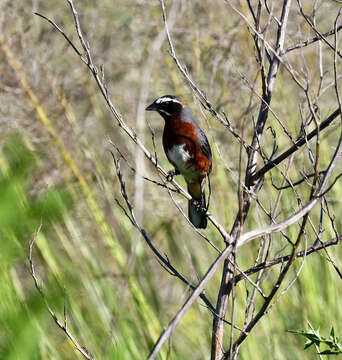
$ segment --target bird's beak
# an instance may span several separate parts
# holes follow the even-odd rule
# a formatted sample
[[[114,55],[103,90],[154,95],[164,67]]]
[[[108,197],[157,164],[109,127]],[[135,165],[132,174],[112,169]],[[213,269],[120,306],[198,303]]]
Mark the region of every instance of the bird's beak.
[[[147,106],[145,110],[148,111],[157,111],[158,109],[157,105],[154,103],[150,104],[149,106]]]

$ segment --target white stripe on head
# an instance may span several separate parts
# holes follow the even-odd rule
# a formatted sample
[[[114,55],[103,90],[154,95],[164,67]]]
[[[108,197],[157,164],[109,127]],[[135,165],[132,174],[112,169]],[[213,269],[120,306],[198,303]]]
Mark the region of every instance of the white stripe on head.
[[[162,109],[158,109],[158,112],[161,112],[167,114],[165,115],[171,116],[171,114],[166,111]]]
[[[173,98],[167,97],[160,97],[162,98],[158,98],[156,101],[157,105],[158,104],[165,102],[175,102],[179,104],[181,104],[179,100]]]

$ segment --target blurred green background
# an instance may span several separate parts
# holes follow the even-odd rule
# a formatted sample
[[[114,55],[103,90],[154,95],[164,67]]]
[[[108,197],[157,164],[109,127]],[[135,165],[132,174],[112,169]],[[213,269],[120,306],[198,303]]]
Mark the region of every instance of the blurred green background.
[[[2,0],[0,4],[0,292],[0,359],[77,359],[82,357],[54,322],[34,285],[28,266],[29,243],[42,223],[33,252],[36,271],[49,304],[62,322],[66,310],[69,331],[98,359],[144,359],[161,331],[189,295],[189,289],[165,271],[116,203],[115,197],[123,203],[110,152],[109,136],[138,172],[136,176],[122,160],[121,169],[137,218],[162,254],[166,253],[172,264],[195,285],[218,254],[194,232],[172,202],[166,190],[142,179],[140,173],[158,181],[160,177],[115,122],[88,71],[59,34],[47,23],[33,14],[36,10],[54,19],[78,45],[67,1],[37,0],[25,2]],[[161,147],[162,119],[155,114],[145,114],[144,107],[157,97],[166,94],[175,94],[185,99],[208,136],[213,152],[211,213],[230,231],[238,207],[237,192],[240,147],[230,133],[203,109],[182,79],[169,55],[164,35],[159,1],[97,1],[83,0],[75,3],[96,64],[104,64],[107,83],[111,98],[125,119],[152,152],[153,144],[147,121],[154,130],[158,161],[167,170],[171,170]],[[260,94],[260,80],[251,36],[243,20],[222,1],[182,1],[166,1],[177,54],[198,85],[208,96],[217,110],[226,112],[233,126],[250,141],[260,101],[250,87]],[[241,347],[240,359],[315,359],[315,349],[303,351],[304,339],[285,331],[292,329],[306,329],[308,320],[326,334],[333,325],[337,334],[342,334],[341,290],[342,283],[324,255],[314,254],[307,258],[299,279],[270,314],[264,317]],[[199,300],[186,315],[163,350],[160,358],[181,359],[209,359],[212,316]],[[320,86],[320,62],[318,43],[288,55],[287,60],[302,74],[308,73],[311,95],[324,88],[317,100],[322,120],[336,108],[333,84],[333,52],[322,46],[323,82]],[[286,71],[280,69],[271,106],[295,140],[300,131],[300,108],[307,112],[305,97]],[[313,36],[293,4],[285,46]],[[317,23],[322,32],[330,30],[338,11],[336,2],[321,1],[316,14]],[[327,166],[338,136],[338,129],[335,125],[321,134],[321,170]],[[240,282],[236,289],[235,320],[242,327],[249,283]],[[342,188],[339,181],[327,197],[338,230],[342,230],[340,214]],[[310,172],[311,167],[308,152],[302,149],[296,156],[289,175],[294,182],[301,177],[300,169]],[[253,265],[258,249],[257,240],[238,250],[238,264],[244,270]],[[283,219],[299,207],[296,199],[288,189],[282,195],[277,219]],[[244,231],[270,224],[266,215],[253,203]],[[258,198],[267,209],[274,204],[277,194],[268,175]],[[279,152],[292,144],[271,114],[268,125],[275,131]],[[274,235],[270,257],[290,253],[291,247],[278,235]],[[215,306],[220,280],[219,271],[206,289],[206,294]],[[262,287],[267,293],[280,272],[278,265],[269,271]],[[266,130],[261,144],[266,154],[271,155],[274,140],[271,131]],[[205,233],[221,250],[225,246],[216,230],[210,225]],[[325,215],[322,240],[327,241],[335,236],[329,220]],[[337,246],[328,249],[337,266],[341,266],[341,248]],[[280,186],[285,163],[272,172],[274,180]],[[304,202],[310,191],[305,182],[297,188]],[[299,228],[297,223],[285,232],[291,238],[295,238]],[[308,246],[316,240],[313,230],[307,227]],[[318,225],[320,212],[318,206],[312,213],[313,224]],[[176,202],[185,210],[187,203],[182,197],[175,195]],[[245,2],[233,1],[246,15],[248,11]],[[275,39],[275,26],[271,24],[268,35],[271,42]],[[290,272],[288,281],[293,278],[300,265],[299,260]],[[312,1],[302,1],[309,12],[312,7]],[[279,1],[273,1],[274,11],[279,12]],[[246,154],[242,153],[242,169],[246,164]],[[227,327],[226,346],[229,341]]]

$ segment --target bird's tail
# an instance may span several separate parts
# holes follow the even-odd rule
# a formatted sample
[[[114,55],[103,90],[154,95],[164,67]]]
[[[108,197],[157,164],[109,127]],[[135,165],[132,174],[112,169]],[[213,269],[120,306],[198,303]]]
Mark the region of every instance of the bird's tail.
[[[201,228],[205,229],[207,227],[206,206],[205,192],[202,189],[201,183],[192,183],[188,185],[188,191],[192,198],[188,203],[188,215],[189,219],[193,225],[197,228]]]

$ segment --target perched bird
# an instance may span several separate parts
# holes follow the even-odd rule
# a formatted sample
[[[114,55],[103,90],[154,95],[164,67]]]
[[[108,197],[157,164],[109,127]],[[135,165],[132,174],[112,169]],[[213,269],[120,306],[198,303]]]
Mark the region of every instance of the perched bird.
[[[169,172],[169,179],[176,175],[181,174],[184,178],[187,184],[188,191],[192,198],[189,202],[188,207],[188,215],[191,222],[196,228],[206,228],[207,224],[206,212],[207,210],[204,190],[203,185],[205,177],[210,173],[212,166],[212,156],[210,146],[206,136],[194,119],[188,106],[178,97],[171,95],[166,95],[157,99],[145,109],[148,111],[156,111],[165,119],[165,124],[163,134],[163,145],[167,158],[174,167],[175,171]]]

